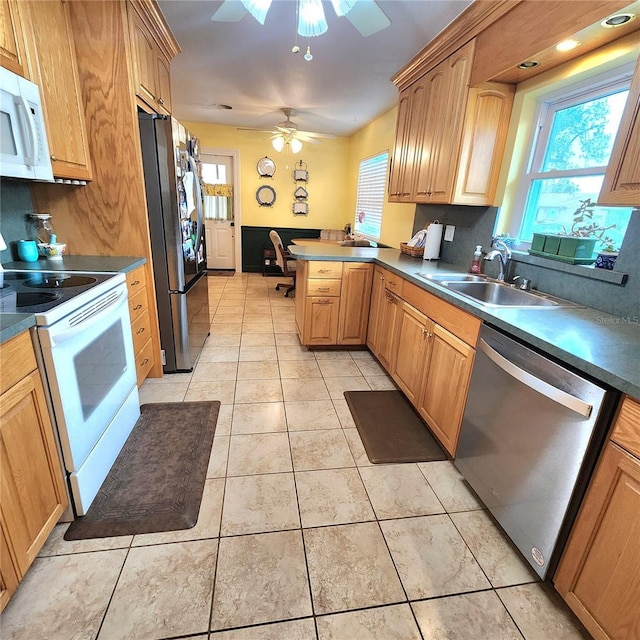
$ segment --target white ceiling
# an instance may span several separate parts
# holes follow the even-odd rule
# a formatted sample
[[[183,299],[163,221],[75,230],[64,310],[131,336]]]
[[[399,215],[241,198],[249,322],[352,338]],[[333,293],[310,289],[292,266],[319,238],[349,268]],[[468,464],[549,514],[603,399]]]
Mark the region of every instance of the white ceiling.
[[[222,0],[159,0],[159,5],[183,51],[172,61],[171,74],[173,113],[179,120],[264,128],[270,129],[284,118],[279,109],[286,107],[294,108],[293,120],[303,130],[348,136],[393,107],[397,100],[397,90],[389,79],[470,4],[470,0],[377,0],[377,4],[392,21],[391,26],[369,37],[363,37],[345,17],[337,18],[328,0],[323,0],[329,32],[310,40],[313,61],[307,63],[303,58],[308,39],[299,38],[300,54],[291,53],[296,34],[295,0],[274,0],[263,26],[248,13],[237,23],[212,22],[210,18],[222,4]],[[231,105],[233,110],[219,110],[218,104]]]

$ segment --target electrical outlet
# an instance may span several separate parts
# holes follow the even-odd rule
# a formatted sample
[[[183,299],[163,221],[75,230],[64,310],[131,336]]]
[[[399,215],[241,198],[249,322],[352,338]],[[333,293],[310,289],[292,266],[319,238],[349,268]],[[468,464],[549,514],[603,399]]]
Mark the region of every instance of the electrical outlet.
[[[455,226],[453,225],[446,225],[445,229],[444,238],[445,241],[453,241],[454,237]]]

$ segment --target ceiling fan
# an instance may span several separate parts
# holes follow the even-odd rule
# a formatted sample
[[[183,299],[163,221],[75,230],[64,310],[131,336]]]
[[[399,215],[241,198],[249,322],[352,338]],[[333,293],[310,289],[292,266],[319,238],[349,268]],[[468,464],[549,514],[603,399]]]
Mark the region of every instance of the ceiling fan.
[[[298,125],[290,119],[294,110],[291,108],[282,108],[281,110],[286,119],[276,124],[273,129],[265,129],[245,127],[237,127],[238,130],[255,131],[271,133],[270,138],[274,147],[277,151],[281,151],[287,144],[295,154],[302,148],[302,142],[307,142],[315,144],[319,143],[323,139],[334,139],[336,135],[317,132],[303,131],[298,129]]]
[[[330,0],[338,17],[346,17],[362,36],[370,36],[390,26],[391,22],[374,0]],[[238,22],[250,11],[263,25],[268,10],[271,4],[271,0],[225,0],[211,18],[212,21],[225,22]],[[315,5],[312,10],[313,14],[323,13],[321,0],[297,0],[297,8],[303,14],[306,5]],[[322,14],[323,29],[314,33],[301,32],[300,22],[298,26],[298,33],[303,36],[318,35],[326,31],[327,27]],[[311,29],[318,29],[317,25]]]

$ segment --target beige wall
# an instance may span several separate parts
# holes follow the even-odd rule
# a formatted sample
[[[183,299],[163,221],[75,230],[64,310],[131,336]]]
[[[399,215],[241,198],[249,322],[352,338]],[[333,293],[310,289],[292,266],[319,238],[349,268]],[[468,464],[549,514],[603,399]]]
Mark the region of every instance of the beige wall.
[[[394,108],[366,126],[350,138],[340,137],[317,144],[304,144],[302,151],[294,155],[283,155],[272,148],[268,133],[242,131],[233,127],[194,122],[183,123],[200,141],[200,148],[237,149],[240,157],[241,221],[242,225],[306,228],[330,228],[341,229],[354,218],[359,161],[394,147],[397,108]],[[415,205],[387,203],[385,199],[381,242],[396,247],[411,237]],[[310,182],[303,184],[309,193],[309,215],[295,217],[292,212],[293,194],[297,186],[293,179],[294,164],[300,160],[306,163]],[[276,201],[272,207],[260,207],[254,194],[261,184],[270,184],[276,190]],[[257,174],[256,163],[266,155],[275,161],[276,169],[273,179],[262,178]]]
[[[241,220],[242,225],[305,228],[343,228],[347,221],[353,217],[353,205],[349,198],[348,178],[349,150],[349,139],[344,137],[324,141],[319,144],[304,144],[301,153],[284,155],[274,150],[268,133],[238,130],[234,127],[184,121],[185,126],[200,139],[200,148],[238,149],[240,162]],[[293,216],[294,190],[301,184],[308,190],[309,215]],[[276,200],[272,208],[258,205],[255,195],[258,188],[265,184],[272,186],[276,193]],[[273,178],[260,177],[256,169],[257,161],[267,155],[274,161],[276,168]],[[294,164],[301,160],[306,163],[309,174],[309,183],[297,183],[293,180]]]
[[[397,114],[397,106],[370,123],[350,138],[350,148],[348,176],[349,200],[353,203],[352,212],[355,208],[359,162],[363,159],[376,155],[386,150],[391,154],[394,146]],[[401,242],[406,242],[411,238],[415,209],[415,204],[390,203],[385,199],[383,214],[383,222],[380,241],[385,244],[398,248]]]

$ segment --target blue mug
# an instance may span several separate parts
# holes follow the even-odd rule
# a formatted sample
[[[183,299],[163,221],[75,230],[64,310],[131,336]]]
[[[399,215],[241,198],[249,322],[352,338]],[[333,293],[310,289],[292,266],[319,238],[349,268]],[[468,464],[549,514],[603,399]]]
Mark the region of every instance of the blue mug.
[[[38,248],[36,242],[32,240],[20,240],[16,242],[17,248],[17,253],[20,260],[27,262],[33,262],[38,260]]]

